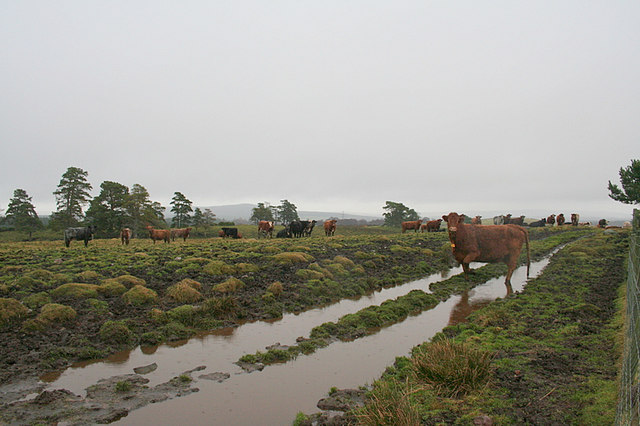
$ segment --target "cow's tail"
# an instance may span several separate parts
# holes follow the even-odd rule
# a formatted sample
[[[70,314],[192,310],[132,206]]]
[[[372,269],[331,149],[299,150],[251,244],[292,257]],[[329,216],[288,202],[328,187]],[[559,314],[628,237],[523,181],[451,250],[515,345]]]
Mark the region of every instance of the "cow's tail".
[[[529,277],[530,263],[530,257],[529,238],[528,231],[525,229],[523,229],[523,230],[525,234],[525,240],[527,252],[527,278]]]

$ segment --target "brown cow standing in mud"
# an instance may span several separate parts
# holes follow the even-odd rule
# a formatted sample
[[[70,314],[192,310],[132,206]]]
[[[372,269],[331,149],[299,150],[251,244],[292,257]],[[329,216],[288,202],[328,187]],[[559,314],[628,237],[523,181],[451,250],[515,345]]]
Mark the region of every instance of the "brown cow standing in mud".
[[[337,225],[337,220],[335,219],[329,219],[331,220],[326,220],[323,225],[324,227],[326,237],[327,236],[334,236]]]
[[[407,229],[408,230],[412,230],[413,228],[414,232],[417,232],[420,228],[420,226],[422,222],[422,220],[418,220],[416,221],[408,221],[402,222],[401,227],[402,225],[402,233],[405,233]]]
[[[128,245],[131,237],[131,230],[128,228],[123,228],[121,231],[121,236],[120,234],[122,246],[123,245]]]
[[[274,226],[274,222],[272,221],[260,220],[258,223],[258,239],[262,236],[272,238],[273,236]]]
[[[453,212],[442,217],[448,224],[448,231],[454,258],[462,265],[466,278],[470,271],[469,264],[474,261],[494,263],[503,262],[507,264],[508,270],[505,281],[507,289],[507,294],[511,294],[513,290],[510,281],[512,275],[516,267],[522,248],[523,243],[526,243],[527,251],[527,277],[529,273],[530,258],[528,231],[517,225],[470,225],[464,224],[464,216]]]
[[[171,232],[171,237],[172,241],[174,241],[177,236],[178,238],[182,237],[184,242],[189,236],[190,232],[192,228],[188,227],[189,228],[184,228],[172,229]]]
[[[150,236],[154,243],[155,245],[156,240],[162,240],[166,243],[170,243],[171,231],[169,230],[154,229],[152,226],[146,226],[146,228],[149,232]]]

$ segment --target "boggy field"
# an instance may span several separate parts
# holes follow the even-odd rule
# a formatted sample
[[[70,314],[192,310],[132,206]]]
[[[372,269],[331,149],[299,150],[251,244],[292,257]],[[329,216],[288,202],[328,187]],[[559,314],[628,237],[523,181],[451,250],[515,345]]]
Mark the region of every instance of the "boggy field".
[[[451,267],[450,249],[446,233],[416,234],[402,235],[383,228],[349,229],[351,235],[326,238],[322,236],[292,240],[246,240],[196,239],[168,244],[154,244],[147,240],[135,240],[127,247],[114,240],[95,240],[86,248],[77,243],[66,249],[60,242],[3,243],[0,247],[0,385],[62,367],[78,360],[100,358],[125,348],[188,338],[198,331],[238,324],[248,320],[278,318],[285,312],[297,312],[418,278]],[[545,254],[558,244],[591,232],[587,230],[542,229],[531,232],[533,257]],[[453,287],[465,286],[458,279]],[[458,291],[452,287],[446,294]]]

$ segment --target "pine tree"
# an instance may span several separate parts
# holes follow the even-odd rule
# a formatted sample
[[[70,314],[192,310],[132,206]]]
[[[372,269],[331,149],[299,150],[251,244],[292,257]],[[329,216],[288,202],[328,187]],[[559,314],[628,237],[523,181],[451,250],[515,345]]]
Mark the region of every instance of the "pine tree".
[[[106,181],[100,185],[101,191],[99,195],[92,200],[86,214],[87,218],[97,227],[100,234],[107,237],[117,237],[123,227],[126,227],[130,221],[130,217],[127,211],[127,203],[129,199],[129,190],[126,186],[116,182]]]
[[[146,188],[138,184],[133,184],[126,204],[126,208],[130,219],[130,224],[134,237],[141,235],[145,232],[145,227],[149,225],[156,227],[164,228],[166,225],[163,213],[164,209],[162,206],[160,214],[154,207],[154,203],[149,198],[149,194]]]
[[[282,224],[286,223],[290,223],[295,220],[300,220],[298,215],[296,206],[285,199],[286,200],[281,200],[281,205],[276,207],[276,211],[277,213],[278,219]]]
[[[617,201],[627,204],[640,204],[640,160],[632,159],[631,161],[631,165],[624,168],[620,168],[619,173],[622,189],[609,181],[608,188],[610,192],[609,197]]]
[[[404,205],[405,204],[390,201],[386,201],[386,205],[382,208],[387,212],[383,213],[385,226],[399,226],[404,221],[409,221],[418,220],[419,216],[417,212],[413,209],[411,209]]]
[[[274,221],[274,208],[267,203],[258,203],[256,207],[252,209],[252,215],[250,220],[257,224],[260,220],[270,221]]]
[[[54,228],[60,229],[72,226],[78,225],[83,218],[83,213],[82,208],[88,203],[91,198],[89,192],[93,187],[87,182],[88,172],[76,167],[69,167],[62,177],[54,194],[56,199],[57,211],[53,213],[50,222],[50,226]]]
[[[29,232],[30,238],[33,231],[43,227],[42,223],[39,218],[31,201],[31,197],[22,189],[16,189],[6,211],[4,221],[8,226],[13,226],[15,230]]]
[[[180,228],[187,226],[191,223],[191,217],[189,213],[193,211],[191,206],[192,202],[186,198],[183,194],[179,192],[175,192],[170,204],[173,206],[171,210],[174,213],[174,217],[172,219],[172,226]]]

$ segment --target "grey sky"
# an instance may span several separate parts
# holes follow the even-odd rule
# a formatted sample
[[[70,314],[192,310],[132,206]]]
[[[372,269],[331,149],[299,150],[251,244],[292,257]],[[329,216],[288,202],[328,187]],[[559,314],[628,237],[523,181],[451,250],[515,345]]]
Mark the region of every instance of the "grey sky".
[[[149,190],[151,199],[167,206],[174,192],[180,191],[197,205],[292,201],[299,209],[381,214],[386,199],[403,203],[424,215],[435,216],[452,211],[526,214],[572,212],[627,216],[633,208],[608,199],[607,180],[619,183],[618,170],[640,156],[640,1],[323,1],[0,1],[0,159],[0,207],[5,208],[17,187],[26,190],[41,215],[56,209],[53,193],[64,171],[72,165],[87,171],[96,196],[101,182],[111,180],[130,186],[137,182]]]

